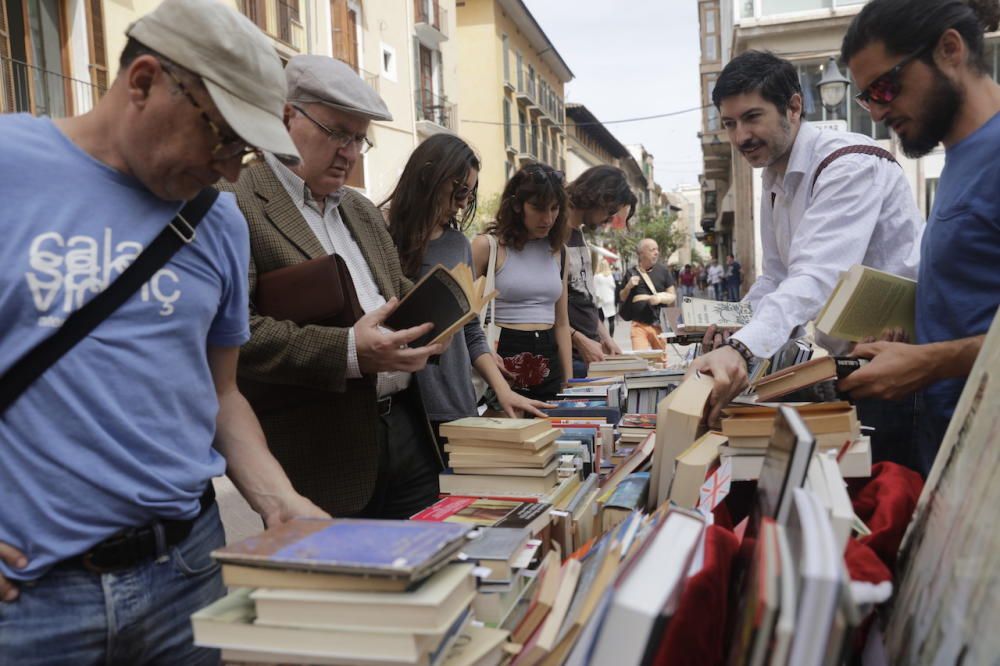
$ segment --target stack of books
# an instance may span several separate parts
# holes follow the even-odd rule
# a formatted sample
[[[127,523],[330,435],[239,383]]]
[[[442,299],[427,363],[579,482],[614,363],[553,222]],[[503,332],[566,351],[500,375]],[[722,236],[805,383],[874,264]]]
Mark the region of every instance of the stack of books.
[[[619,428],[619,434],[618,447],[631,447],[644,441],[647,436],[655,431],[656,425],[656,417],[655,413],[628,413],[624,415]]]
[[[545,502],[483,497],[449,496],[440,500],[431,506],[412,516],[410,520],[463,523],[483,527],[523,528],[528,530],[531,535],[540,536],[549,525],[551,504]]]
[[[656,412],[656,406],[674,389],[683,381],[684,373],[672,370],[653,370],[640,373],[627,374],[624,381],[627,396],[626,401],[626,412],[631,413],[640,413],[647,414]]]
[[[259,662],[329,663],[442,664],[452,644],[467,627],[476,588],[472,564],[451,562],[467,542],[468,525],[395,521],[297,519],[267,530],[261,534],[212,553],[222,564],[223,580],[232,590],[228,595],[192,616],[195,644],[223,649],[224,660]]]
[[[605,360],[590,363],[588,367],[588,378],[620,377],[626,374],[646,371],[649,366],[649,360],[636,355],[613,355],[605,357]]]
[[[815,438],[817,448],[822,451],[832,450],[838,455],[841,474],[848,478],[868,477],[871,473],[871,454],[870,439],[862,434],[855,407],[848,402],[839,401],[800,405],[795,408]],[[729,459],[732,466],[733,480],[752,480],[759,477],[769,442],[774,433],[775,407],[759,405],[755,406],[734,406],[725,410],[721,431],[728,441],[720,449],[720,457]]]
[[[440,475],[440,491],[444,494],[483,497],[517,497],[536,498],[550,492],[557,482],[557,460],[555,443],[561,432],[544,419],[520,419],[477,417],[470,417],[442,424],[439,433],[448,440],[444,447],[449,456],[450,471]]]

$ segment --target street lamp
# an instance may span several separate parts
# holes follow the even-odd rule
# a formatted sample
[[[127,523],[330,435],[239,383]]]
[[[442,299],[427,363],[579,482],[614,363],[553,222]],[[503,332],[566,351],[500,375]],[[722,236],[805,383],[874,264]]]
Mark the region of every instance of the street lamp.
[[[817,85],[824,105],[833,115],[833,119],[836,119],[836,109],[844,99],[850,82],[839,69],[835,59],[832,55],[824,66],[821,80]]]

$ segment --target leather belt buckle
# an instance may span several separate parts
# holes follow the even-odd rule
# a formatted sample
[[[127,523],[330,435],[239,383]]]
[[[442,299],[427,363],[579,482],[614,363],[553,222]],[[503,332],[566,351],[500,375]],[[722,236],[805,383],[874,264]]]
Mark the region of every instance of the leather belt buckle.
[[[389,415],[391,411],[392,405],[392,396],[390,395],[380,399],[377,403],[377,408],[378,416],[383,417]]]

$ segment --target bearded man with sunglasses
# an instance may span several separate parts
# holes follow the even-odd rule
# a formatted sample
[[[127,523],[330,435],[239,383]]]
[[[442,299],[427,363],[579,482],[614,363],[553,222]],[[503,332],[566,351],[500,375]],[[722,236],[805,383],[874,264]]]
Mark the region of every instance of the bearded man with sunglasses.
[[[402,273],[397,251],[380,212],[371,201],[345,185],[350,174],[372,144],[368,135],[371,120],[392,120],[384,101],[345,63],[325,56],[302,55],[292,58],[286,67],[287,93],[283,119],[303,161],[286,167],[276,154],[265,152],[263,160],[247,168],[233,190],[249,225],[251,246],[250,278],[251,340],[243,349],[239,370],[240,381],[257,414],[276,456],[303,494],[334,515],[405,519],[437,500],[438,475],[443,467],[412,373],[424,368],[429,357],[442,353],[442,344],[411,348],[406,345],[429,331],[430,324],[391,333],[379,326],[413,285]],[[260,277],[268,273],[332,255],[337,253],[346,263],[363,317],[349,327],[300,322],[272,317],[254,307]]]
[[[260,147],[295,163],[299,156],[282,123],[282,67],[268,38],[245,17],[216,0],[168,0],[130,26],[116,79],[89,113],[55,120],[13,114],[0,116],[0,226],[4,234],[0,278],[0,387],[0,662],[7,664],[218,664],[219,652],[193,646],[189,615],[225,594],[221,576],[209,553],[225,543],[211,479],[226,472],[253,507],[271,526],[296,516],[327,515],[295,491],[269,451],[258,422],[235,382],[239,347],[249,339],[246,280],[249,251],[245,224],[231,195],[217,196],[208,188],[221,178],[236,180],[244,155]],[[76,341],[55,363],[46,364],[34,350],[76,328]],[[77,327],[82,317],[116,292],[127,296],[91,329]],[[25,359],[35,364],[34,379],[9,390]],[[121,286],[152,258],[152,271],[141,273],[131,294]],[[154,254],[175,233],[183,238],[169,254]],[[207,202],[200,217],[184,204],[193,198]]]
[[[763,168],[760,219],[764,269],[745,297],[754,310],[751,322],[726,340],[710,331],[706,336],[706,346],[716,348],[692,362],[691,371],[699,370],[714,376],[710,421],[717,419],[722,408],[746,386],[748,365],[755,358],[769,358],[818,313],[833,290],[840,273],[857,263],[911,278],[916,275],[922,219],[901,167],[869,137],[848,132],[822,131],[803,120],[803,96],[795,65],[768,52],[748,51],[734,58],[721,72],[712,95],[730,140],[752,167]],[[822,340],[823,345],[835,347],[833,341]]]
[[[942,142],[945,148],[945,164],[922,242],[916,304],[916,344],[881,342],[858,345],[853,353],[873,360],[866,366],[843,380],[839,387],[855,397],[897,398],[919,391],[916,446],[922,473],[928,473],[970,371],[1000,303],[1000,86],[990,77],[990,65],[984,54],[984,31],[996,31],[1000,22],[1000,3],[994,0],[873,0],[855,17],[843,41],[842,54],[861,92],[857,99],[871,114],[873,120],[894,129],[907,156],[920,158]]]

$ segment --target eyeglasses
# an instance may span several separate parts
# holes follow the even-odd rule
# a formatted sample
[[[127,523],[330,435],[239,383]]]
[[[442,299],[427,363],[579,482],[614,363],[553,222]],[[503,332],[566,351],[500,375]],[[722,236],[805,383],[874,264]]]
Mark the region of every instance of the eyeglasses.
[[[338,149],[353,144],[358,150],[361,155],[365,153],[374,146],[365,134],[354,134],[340,130],[330,128],[309,115],[304,109],[294,104],[293,108],[300,113],[327,134],[329,140],[337,144]]]
[[[470,188],[461,181],[459,180],[453,180],[454,190],[453,188],[452,197],[455,202],[463,201],[467,200],[470,195],[475,198],[478,187],[478,183],[475,187]]]
[[[860,106],[866,110],[870,111],[871,103],[885,105],[890,103],[902,92],[901,74],[906,65],[917,59],[927,51],[927,46],[905,57],[891,69],[876,78],[862,91],[855,95],[855,99]]]
[[[185,97],[200,113],[201,117],[209,127],[216,139],[216,144],[211,152],[213,161],[225,162],[238,157],[242,160],[248,156],[259,152],[256,148],[249,146],[240,137],[223,132],[215,122],[211,119],[206,111],[198,102],[176,74],[169,68],[161,62],[161,67],[170,77]]]
[[[560,185],[564,184],[565,180],[565,174],[561,171],[555,170],[546,165],[539,164],[535,164],[524,167],[524,172],[535,184],[544,185],[547,181]]]

